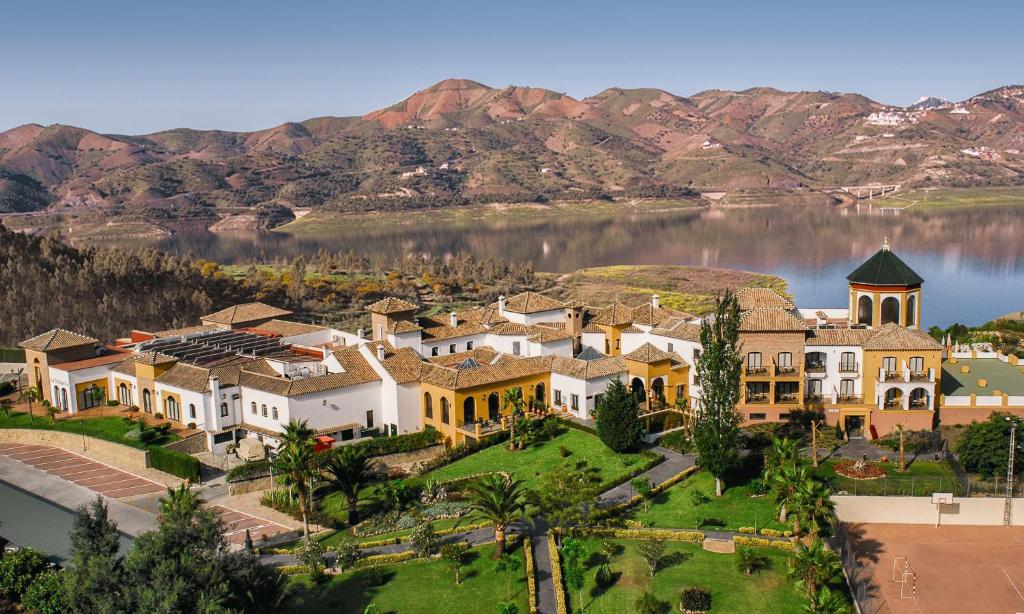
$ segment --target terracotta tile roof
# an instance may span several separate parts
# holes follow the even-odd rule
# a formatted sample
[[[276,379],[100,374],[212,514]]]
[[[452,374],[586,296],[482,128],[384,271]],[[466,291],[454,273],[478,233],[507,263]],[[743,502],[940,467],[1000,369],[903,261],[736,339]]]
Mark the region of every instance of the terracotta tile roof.
[[[551,371],[571,378],[586,380],[618,374],[625,374],[627,370],[624,358],[620,356],[616,357],[607,357],[591,360],[584,360],[557,356],[553,356],[551,360]]]
[[[645,331],[641,329],[634,325],[630,325],[619,332],[622,334],[643,334]]]
[[[112,372],[133,377],[137,377],[136,370],[136,363],[130,356],[123,359],[121,363],[113,368]]]
[[[487,329],[482,324],[470,322],[460,322],[457,326],[453,327],[449,324],[445,323],[438,323],[438,325],[423,329],[423,336],[424,340],[444,340],[487,333]],[[427,320],[430,322],[437,322],[433,320]]]
[[[191,334],[217,331],[222,330],[219,326],[213,325],[199,325],[195,326],[160,331],[152,334],[157,338],[162,338],[179,337]]]
[[[402,334],[422,331],[424,329],[415,323],[407,320],[399,320],[394,322],[391,326],[389,326],[386,332],[389,334]]]
[[[564,303],[556,299],[531,291],[527,291],[508,298],[505,302],[505,311],[514,313],[527,314],[538,313],[546,311],[565,309]]]
[[[145,351],[132,354],[131,357],[136,363],[150,365],[161,365],[176,362],[178,360],[176,357],[161,353],[157,351]]]
[[[585,304],[577,299],[573,298],[565,301],[564,306],[567,308],[574,308],[572,309],[580,308],[584,308]]]
[[[369,305],[367,308],[371,313],[383,314],[385,315],[397,313],[414,312],[418,310],[418,306],[397,297],[387,297]]]
[[[533,325],[528,327],[528,341],[536,343],[546,343],[561,340],[572,338],[572,332],[562,327],[556,328],[540,325]]]
[[[669,353],[659,349],[650,343],[645,343],[633,351],[623,355],[625,359],[648,364],[668,360],[675,360],[679,357],[673,353]]]
[[[498,356],[495,361],[487,364],[480,363],[474,368],[461,369],[450,366],[442,366],[432,363],[426,363],[421,376],[421,382],[429,383],[450,390],[460,390],[533,376],[549,372],[552,356],[521,358],[502,354]]]
[[[243,368],[238,381],[242,386],[278,395],[291,397],[334,390],[381,380],[359,351],[358,346],[333,352],[345,371],[341,373],[334,373],[298,379],[288,378],[277,374],[271,375],[265,373],[265,369],[259,365],[260,360],[251,367]]]
[[[217,312],[200,317],[203,322],[212,322],[225,325],[240,324],[253,321],[281,317],[291,315],[291,311],[282,309],[258,302],[252,302],[232,306]]]
[[[620,303],[617,303],[598,309],[594,314],[589,323],[596,324],[614,326],[629,324],[633,322],[633,308]]]
[[[830,328],[828,329],[812,329],[809,334],[806,340],[806,345],[811,346],[861,346],[874,332],[866,329],[840,328]]]
[[[61,371],[68,372],[86,369],[99,366],[119,364],[125,360],[127,354],[123,352],[116,352],[92,358],[50,365],[50,368]]]
[[[451,366],[459,364],[465,360],[471,358],[480,364],[486,364],[491,362],[501,355],[492,348],[488,346],[481,346],[468,351],[434,357],[427,359],[428,363],[444,366]]]
[[[206,368],[184,363],[178,363],[156,378],[157,382],[165,385],[202,393],[211,392],[209,381],[211,377],[218,377],[221,388],[236,386],[239,381],[241,370],[255,361],[247,359],[233,364],[210,368]]]
[[[275,319],[257,325],[254,330],[260,332],[264,332],[287,337],[328,330],[326,327],[297,322]]]
[[[886,324],[873,331],[871,335],[861,346],[866,350],[942,350],[942,345],[924,332],[901,327],[895,324]]]
[[[99,343],[97,339],[63,329],[57,328],[27,340],[23,341],[18,344],[22,348],[45,352],[97,344]]]
[[[489,331],[492,334],[503,336],[524,336],[528,334],[528,327],[523,324],[508,322],[507,322],[493,326]]]
[[[458,319],[485,325],[492,325],[509,321],[503,315],[502,317],[495,306],[481,307],[456,312]]]
[[[597,324],[591,323],[587,323],[582,329],[582,332],[591,333],[604,333],[604,330],[600,328]]]
[[[740,310],[765,309],[779,309],[790,310],[795,308],[793,303],[773,289],[760,287],[746,287],[738,290],[736,294],[739,304]]]
[[[367,348],[370,352],[373,360],[377,360],[377,348],[382,345],[385,350],[385,356],[380,365],[400,384],[407,383],[418,380],[424,363],[412,348],[397,348],[385,341],[377,341],[367,344]]]
[[[650,302],[634,307],[632,315],[632,322],[652,326],[658,325],[669,319],[681,317],[692,319],[694,315],[670,308],[662,307],[655,308]]]
[[[357,423],[347,423],[345,424],[318,428],[313,430],[313,437],[334,434],[346,430],[359,428],[363,428],[364,425]]]
[[[700,326],[697,324],[689,323],[685,317],[666,320],[659,327],[653,328],[650,334],[695,342],[700,342]]]
[[[773,308],[758,308],[741,313],[740,332],[788,332],[805,331],[809,328],[803,319],[795,315],[790,310]]]
[[[240,426],[247,431],[252,432],[271,437],[277,440],[280,440],[283,434],[283,426],[281,432],[250,424],[243,421]]]

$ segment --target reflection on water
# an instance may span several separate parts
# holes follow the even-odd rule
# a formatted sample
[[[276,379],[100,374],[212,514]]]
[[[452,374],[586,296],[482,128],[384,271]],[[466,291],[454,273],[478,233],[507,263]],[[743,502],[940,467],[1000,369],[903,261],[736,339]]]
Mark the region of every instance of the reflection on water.
[[[323,247],[332,251],[353,249],[371,254],[421,253],[438,256],[464,251],[480,256],[533,261],[539,271],[564,272],[590,266],[617,264],[669,264],[735,268],[782,275],[801,306],[846,306],[845,276],[880,246],[887,235],[895,251],[925,278],[924,324],[977,323],[1024,308],[1024,207],[986,207],[973,210],[917,211],[883,214],[868,208],[789,207],[694,210],[671,213],[634,213],[616,217],[573,214],[557,218],[546,216],[532,220],[516,218],[460,223],[432,223],[417,215],[413,224],[383,224],[378,229],[339,229],[330,237],[302,238],[276,232],[215,234],[202,230],[183,232],[156,244],[157,248],[230,263],[312,254]]]

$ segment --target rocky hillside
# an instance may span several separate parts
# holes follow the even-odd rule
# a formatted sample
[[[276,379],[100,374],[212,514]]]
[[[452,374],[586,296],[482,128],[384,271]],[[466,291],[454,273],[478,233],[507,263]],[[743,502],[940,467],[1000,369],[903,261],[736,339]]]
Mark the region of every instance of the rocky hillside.
[[[827,188],[868,183],[899,183],[909,186],[1024,185],[1024,86],[1003,87],[954,104],[937,99],[909,108],[888,107],[856,94],[781,91],[761,87],[740,92],[709,90],[686,98],[656,89],[609,89],[582,101],[545,89],[516,86],[496,89],[468,80],[445,80],[387,108],[359,117],[322,117],[248,133],[180,129],[139,136],[103,135],[78,127],[25,125],[0,133],[0,213],[75,209],[156,219],[214,219],[257,212],[266,218],[287,219],[295,207],[322,207],[344,210],[441,206],[471,202],[661,196],[688,197],[697,189]]]

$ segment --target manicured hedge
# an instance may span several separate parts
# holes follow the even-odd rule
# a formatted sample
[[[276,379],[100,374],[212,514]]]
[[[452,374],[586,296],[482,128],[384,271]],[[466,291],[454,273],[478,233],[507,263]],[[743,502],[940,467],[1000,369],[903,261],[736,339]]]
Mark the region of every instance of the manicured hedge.
[[[393,436],[386,436],[377,437],[352,445],[358,449],[362,450],[366,456],[371,457],[399,453],[410,452],[441,443],[442,437],[440,432],[428,426],[422,430],[417,432]]]
[[[5,348],[0,348],[0,363],[25,363],[25,354],[24,350],[17,348]]]
[[[151,447],[148,454],[150,467],[194,482],[199,480],[199,474],[200,466],[199,461],[190,455],[160,447]]]

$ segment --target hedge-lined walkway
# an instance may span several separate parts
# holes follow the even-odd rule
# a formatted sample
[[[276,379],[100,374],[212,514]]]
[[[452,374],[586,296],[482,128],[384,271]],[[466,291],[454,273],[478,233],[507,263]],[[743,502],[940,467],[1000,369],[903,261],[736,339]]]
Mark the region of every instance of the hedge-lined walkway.
[[[650,450],[664,456],[665,460],[644,473],[640,477],[646,476],[651,485],[658,485],[685,470],[695,466],[696,454],[682,454],[660,446],[655,446]],[[598,502],[599,507],[607,507],[613,505],[625,503],[636,494],[630,480],[622,483],[600,494]]]

